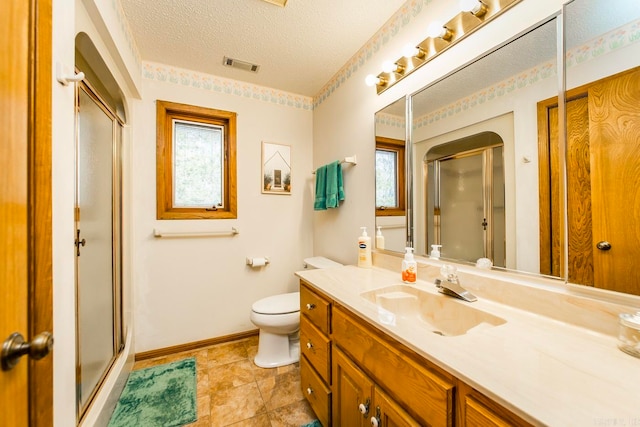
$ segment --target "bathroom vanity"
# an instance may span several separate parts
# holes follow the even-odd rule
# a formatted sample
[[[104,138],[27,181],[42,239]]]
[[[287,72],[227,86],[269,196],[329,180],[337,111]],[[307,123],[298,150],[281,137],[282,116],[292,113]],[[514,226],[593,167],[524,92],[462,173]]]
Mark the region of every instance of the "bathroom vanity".
[[[323,426],[407,426],[430,425],[444,426],[533,425],[639,425],[640,360],[619,351],[615,336],[571,322],[567,322],[490,299],[491,292],[482,288],[492,285],[492,279],[463,274],[462,285],[472,289],[479,299],[472,303],[460,301],[437,292],[432,280],[419,280],[415,286],[402,284],[397,272],[381,268],[366,269],[346,266],[337,268],[299,272],[301,297],[300,362],[302,390]],[[590,310],[594,302],[585,300],[564,311]],[[422,265],[419,277],[429,278],[438,267]],[[600,314],[619,307],[603,304]],[[512,289],[508,298],[517,299]]]

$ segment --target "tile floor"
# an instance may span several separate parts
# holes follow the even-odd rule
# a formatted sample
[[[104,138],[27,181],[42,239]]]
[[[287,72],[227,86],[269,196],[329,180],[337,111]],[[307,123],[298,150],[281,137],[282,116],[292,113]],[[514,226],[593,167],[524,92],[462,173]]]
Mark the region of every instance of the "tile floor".
[[[311,422],[316,418],[301,392],[299,367],[298,363],[282,367],[270,369],[259,368],[252,362],[257,351],[258,337],[253,337],[216,345],[193,351],[178,353],[168,356],[135,362],[134,369],[139,369],[170,362],[189,357],[196,357],[198,420],[188,427],[222,427],[226,426],[241,427],[298,427]]]

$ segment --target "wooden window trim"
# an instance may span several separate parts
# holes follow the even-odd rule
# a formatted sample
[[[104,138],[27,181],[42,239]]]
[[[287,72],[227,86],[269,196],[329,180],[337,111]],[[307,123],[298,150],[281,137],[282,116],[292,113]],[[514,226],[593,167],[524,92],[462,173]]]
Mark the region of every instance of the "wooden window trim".
[[[390,208],[380,208],[376,206],[376,216],[405,216],[405,144],[404,140],[400,140],[383,137],[376,137],[376,150],[380,149],[389,151],[393,151],[397,153],[398,165],[397,189],[396,190],[398,197],[398,207]]]
[[[157,218],[162,220],[183,219],[237,219],[236,121],[237,113],[165,101],[157,100],[156,158]],[[223,208],[179,208],[173,207],[173,163],[172,159],[173,147],[173,120],[182,120],[191,122],[216,125],[225,127],[224,138],[224,199]]]

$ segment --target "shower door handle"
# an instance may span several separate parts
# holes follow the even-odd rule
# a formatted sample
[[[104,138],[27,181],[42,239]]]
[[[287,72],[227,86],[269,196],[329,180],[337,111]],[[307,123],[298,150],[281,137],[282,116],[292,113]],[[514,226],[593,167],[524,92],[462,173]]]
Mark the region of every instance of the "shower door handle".
[[[9,371],[16,365],[21,357],[28,354],[31,359],[37,360],[41,359],[49,354],[53,347],[53,338],[51,332],[43,332],[35,336],[31,342],[25,342],[23,336],[19,333],[13,333],[5,340],[2,346],[2,350],[0,356],[0,363],[2,371]]]
[[[84,247],[86,244],[86,240],[83,238],[84,239],[80,240],[80,229],[77,229],[77,236],[75,240],[74,244],[77,248],[77,253],[76,251],[77,256],[80,256],[80,246]]]

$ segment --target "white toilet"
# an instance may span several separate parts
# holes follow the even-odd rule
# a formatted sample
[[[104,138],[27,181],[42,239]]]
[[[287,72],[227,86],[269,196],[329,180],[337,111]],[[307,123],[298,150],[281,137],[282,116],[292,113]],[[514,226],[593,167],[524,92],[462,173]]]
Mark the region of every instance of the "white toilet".
[[[272,368],[298,362],[300,353],[298,332],[300,323],[300,292],[294,292],[267,297],[253,303],[250,315],[250,321],[259,328],[259,339],[258,352],[253,362],[258,366],[264,368]],[[313,257],[304,259],[306,269],[316,269],[340,266],[342,265],[323,257]]]

